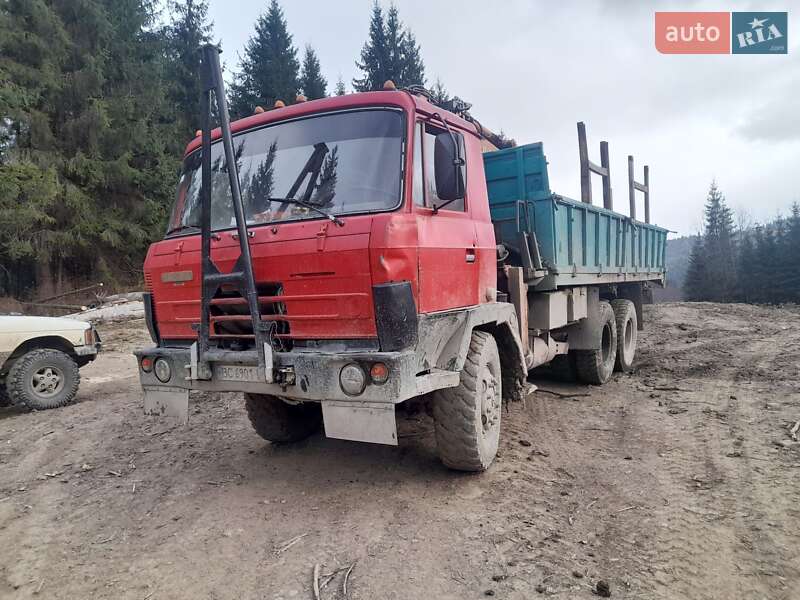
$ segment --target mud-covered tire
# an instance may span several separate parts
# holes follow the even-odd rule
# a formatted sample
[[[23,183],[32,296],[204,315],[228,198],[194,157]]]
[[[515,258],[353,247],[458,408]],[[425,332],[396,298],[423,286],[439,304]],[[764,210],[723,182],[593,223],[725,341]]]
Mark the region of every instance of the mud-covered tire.
[[[283,443],[301,441],[319,430],[322,420],[321,405],[313,403],[290,404],[275,396],[269,395],[244,393],[245,405],[250,422],[258,435],[267,441]]]
[[[502,408],[502,385],[501,368],[497,343],[489,333],[473,330],[465,365],[460,374],[459,386],[439,390],[433,394],[433,413],[438,453],[443,464],[452,469],[473,472],[486,470],[495,458],[498,449]]]
[[[58,350],[50,349],[35,349],[16,359],[9,372],[6,381],[6,390],[13,403],[17,405],[23,405],[33,410],[44,410],[63,406],[71,402],[77,393],[80,380],[78,365],[69,355]]]
[[[638,340],[638,322],[634,304],[630,300],[624,299],[616,299],[610,302],[614,312],[617,330],[617,352],[615,364],[615,371],[628,372],[632,371]]]
[[[617,347],[617,328],[614,312],[610,304],[605,301],[600,301],[598,309],[600,314],[599,325],[601,329],[601,348],[594,350],[575,350],[576,368],[580,381],[590,384],[601,385],[607,382],[613,374],[616,359]]]
[[[569,383],[576,382],[578,378],[575,353],[573,351],[566,354],[557,355],[549,364],[550,374],[555,381]]]

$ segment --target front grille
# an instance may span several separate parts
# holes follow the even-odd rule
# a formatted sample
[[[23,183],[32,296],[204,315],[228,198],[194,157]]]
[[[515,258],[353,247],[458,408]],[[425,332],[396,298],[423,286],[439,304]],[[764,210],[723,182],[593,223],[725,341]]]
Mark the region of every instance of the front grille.
[[[229,286],[223,286],[210,301],[210,337],[218,341],[221,346],[239,347],[252,343],[255,338],[246,299],[242,295],[239,290]],[[267,324],[270,340],[274,349],[279,351],[291,349],[290,327],[285,304],[282,300],[283,288],[281,283],[274,282],[256,284],[261,318]]]

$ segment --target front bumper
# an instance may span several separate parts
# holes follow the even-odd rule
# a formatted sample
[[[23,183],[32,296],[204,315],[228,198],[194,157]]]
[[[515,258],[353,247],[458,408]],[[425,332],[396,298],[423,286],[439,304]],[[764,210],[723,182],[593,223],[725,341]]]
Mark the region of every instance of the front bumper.
[[[459,372],[434,370],[418,375],[418,358],[413,350],[399,352],[341,353],[299,352],[273,353],[274,371],[290,372],[293,376],[294,384],[248,381],[231,381],[216,377],[206,380],[190,379],[191,352],[189,348],[152,347],[134,352],[139,360],[140,383],[145,390],[171,389],[268,394],[296,401],[328,401],[395,404],[440,388],[458,385]],[[371,363],[382,362],[388,367],[389,377],[385,383],[379,384],[368,382],[363,392],[356,396],[347,395],[340,387],[339,376],[341,370],[346,364],[357,363],[368,373]],[[143,357],[166,359],[170,364],[172,375],[167,382],[160,381],[153,372],[146,372],[141,369],[141,361]],[[252,366],[251,362],[232,360],[224,362],[224,366]]]
[[[76,355],[82,357],[88,357],[92,361],[101,350],[102,346],[100,342],[95,342],[97,343],[91,344],[78,346],[74,346],[73,349]]]

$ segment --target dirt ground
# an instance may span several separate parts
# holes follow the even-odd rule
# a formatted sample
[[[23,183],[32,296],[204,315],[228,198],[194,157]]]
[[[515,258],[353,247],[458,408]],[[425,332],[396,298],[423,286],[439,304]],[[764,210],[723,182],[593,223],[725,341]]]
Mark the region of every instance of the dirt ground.
[[[350,599],[591,598],[598,579],[609,583],[612,598],[693,598],[797,599],[800,582],[800,444],[792,441],[789,430],[800,417],[800,310],[712,304],[668,304],[648,307],[636,370],[599,389],[537,380],[540,390],[504,412],[501,454],[487,474],[467,475],[446,471],[437,461],[431,423],[419,416],[402,420],[400,447],[366,445],[315,437],[299,445],[279,446],[262,441],[250,428],[240,396],[232,395],[193,397],[188,427],[143,416],[132,349],[148,342],[142,320],[100,327],[107,345],[99,360],[86,368],[76,404],[40,414],[0,408],[0,598],[248,599],[311,599],[314,565],[319,565],[322,599]]]

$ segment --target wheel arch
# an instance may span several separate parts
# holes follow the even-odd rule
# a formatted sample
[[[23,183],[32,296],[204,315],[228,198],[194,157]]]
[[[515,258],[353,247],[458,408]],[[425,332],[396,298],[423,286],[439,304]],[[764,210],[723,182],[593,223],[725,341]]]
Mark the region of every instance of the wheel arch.
[[[517,324],[506,321],[485,323],[476,327],[476,330],[488,332],[494,338],[498,348],[501,366],[503,396],[504,400],[515,401],[522,400],[524,392],[524,382],[527,376],[527,368],[521,343],[513,328]]]
[[[78,358],[75,353],[73,344],[63,337],[53,335],[30,338],[18,345],[5,359],[0,368],[0,374],[5,375],[17,359],[33,350],[42,349],[52,349],[61,351],[68,355],[74,360]]]

